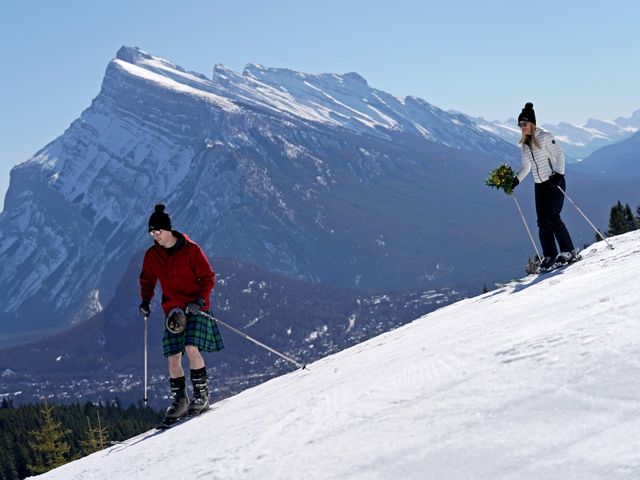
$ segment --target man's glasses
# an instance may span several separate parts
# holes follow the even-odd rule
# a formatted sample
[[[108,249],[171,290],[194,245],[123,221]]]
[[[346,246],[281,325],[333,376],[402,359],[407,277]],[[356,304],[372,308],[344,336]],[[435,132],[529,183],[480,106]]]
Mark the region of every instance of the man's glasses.
[[[150,229],[149,234],[153,237],[160,235],[162,231],[160,230],[151,230]]]

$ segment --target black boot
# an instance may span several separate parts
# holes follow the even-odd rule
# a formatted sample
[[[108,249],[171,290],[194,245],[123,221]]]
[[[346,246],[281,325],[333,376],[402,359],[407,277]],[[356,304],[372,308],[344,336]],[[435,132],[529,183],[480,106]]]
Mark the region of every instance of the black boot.
[[[165,423],[169,423],[176,420],[181,417],[187,415],[189,407],[189,400],[187,396],[185,377],[184,376],[177,378],[170,378],[170,384],[172,400],[171,404],[167,409],[165,415]]]
[[[189,415],[198,415],[209,408],[209,388],[207,378],[206,368],[202,367],[201,369],[195,370],[191,370],[191,378],[193,386],[193,398],[190,403],[188,409]]]

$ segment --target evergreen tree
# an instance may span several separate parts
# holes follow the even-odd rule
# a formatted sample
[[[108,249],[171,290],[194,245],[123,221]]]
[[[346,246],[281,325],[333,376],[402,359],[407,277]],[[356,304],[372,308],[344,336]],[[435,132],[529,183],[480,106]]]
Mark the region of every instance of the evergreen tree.
[[[29,465],[29,470],[35,474],[40,474],[62,465],[68,461],[68,456],[70,449],[69,444],[65,441],[65,437],[70,433],[70,430],[62,430],[61,423],[53,420],[53,407],[48,406],[46,402],[42,407],[41,412],[44,417],[44,421],[40,430],[34,430],[28,433],[31,437],[31,447],[35,454],[36,459],[34,464]]]
[[[87,433],[87,438],[81,442],[82,451],[84,455],[87,455],[100,450],[107,448],[109,441],[108,432],[107,428],[102,426],[99,409],[96,411],[97,417],[97,427],[92,427],[88,415],[86,418],[88,426]]]
[[[86,431],[87,435],[86,439],[80,442],[80,445],[84,454],[88,455],[99,450],[95,429],[91,425],[88,415],[86,418],[88,427]]]
[[[616,205],[611,208],[608,231],[607,232],[607,236],[612,236],[617,235],[628,232],[627,219],[625,213],[625,209],[619,200]]]
[[[625,206],[625,221],[628,231],[634,231],[640,229],[640,222],[634,215],[629,205],[627,203]]]
[[[20,478],[19,474],[15,466],[14,459],[10,458],[3,459],[0,463],[0,480],[12,480]]]
[[[108,429],[101,424],[100,411],[97,412],[98,425],[95,430],[95,435],[97,444],[99,449],[105,449],[109,444],[109,440]]]
[[[0,480],[18,480],[35,473],[33,467],[42,466],[47,458],[36,445],[34,432],[42,433],[46,428],[46,423],[55,424],[51,415],[52,411],[59,422],[57,430],[62,433],[69,432],[60,442],[68,443],[68,453],[62,456],[64,462],[92,452],[87,451],[85,446],[87,441],[93,444],[95,450],[107,448],[110,440],[124,440],[152,428],[163,416],[162,412],[156,412],[140,403],[123,410],[119,401],[105,405],[88,402],[84,405],[56,405],[54,409],[49,406],[49,419],[43,421],[42,405],[29,404],[14,406],[11,400],[0,402]],[[90,434],[87,430],[87,418],[91,419]]]

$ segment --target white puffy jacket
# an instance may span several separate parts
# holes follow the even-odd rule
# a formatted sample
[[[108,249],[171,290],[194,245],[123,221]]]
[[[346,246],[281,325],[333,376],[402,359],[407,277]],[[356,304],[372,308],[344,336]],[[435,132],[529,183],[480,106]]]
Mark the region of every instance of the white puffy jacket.
[[[521,182],[528,174],[532,169],[535,182],[540,183],[547,181],[552,174],[556,172],[564,175],[565,171],[565,156],[552,134],[542,128],[538,127],[535,132],[536,137],[541,148],[530,147],[528,144],[523,146],[521,160],[521,167],[517,174],[518,180]]]

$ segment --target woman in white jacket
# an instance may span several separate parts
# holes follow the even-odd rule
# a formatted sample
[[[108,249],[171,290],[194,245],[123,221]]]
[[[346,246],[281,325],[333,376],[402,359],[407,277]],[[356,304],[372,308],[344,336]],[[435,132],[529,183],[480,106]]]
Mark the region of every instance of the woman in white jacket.
[[[539,267],[541,271],[548,269],[557,264],[565,264],[574,260],[577,253],[567,229],[560,216],[564,201],[563,191],[566,191],[565,170],[565,158],[563,153],[552,134],[536,126],[535,112],[532,103],[527,103],[518,117],[518,124],[521,129],[522,135],[520,142],[522,148],[521,167],[514,180],[513,189],[532,171],[535,183],[535,201],[540,240],[544,257]]]

